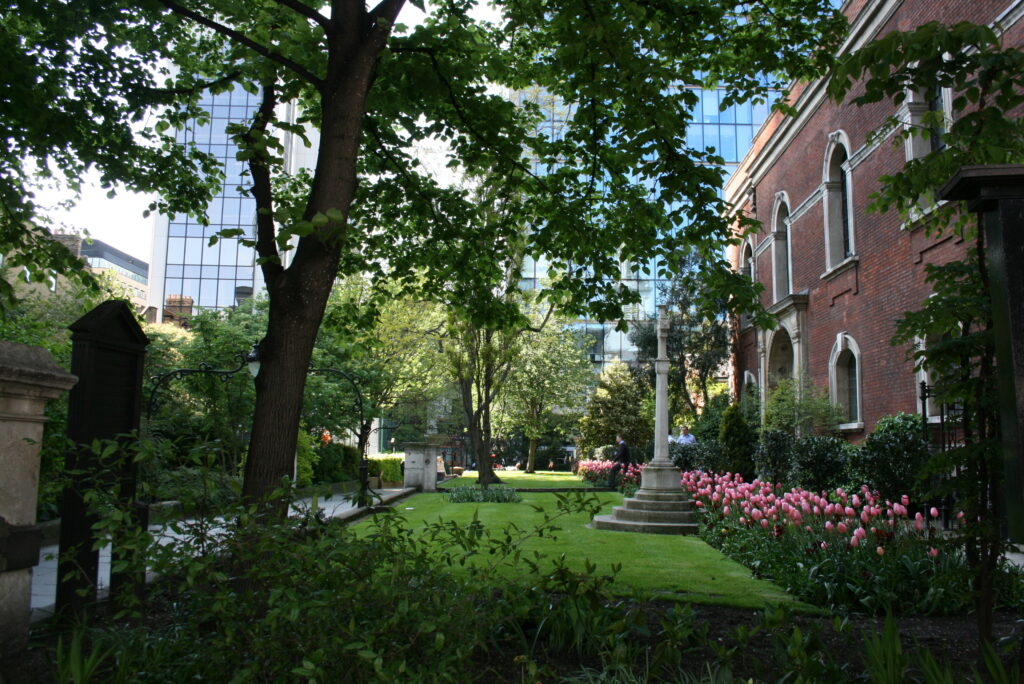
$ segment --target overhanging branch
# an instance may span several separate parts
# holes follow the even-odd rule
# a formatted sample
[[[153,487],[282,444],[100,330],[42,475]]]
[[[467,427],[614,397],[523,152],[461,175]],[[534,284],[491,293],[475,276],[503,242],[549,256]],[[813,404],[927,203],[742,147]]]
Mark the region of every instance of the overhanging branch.
[[[159,2],[175,13],[187,18],[224,36],[285,67],[318,89],[322,89],[324,81],[301,65],[288,58],[249,38],[240,32],[211,19],[172,0],[159,0]]]

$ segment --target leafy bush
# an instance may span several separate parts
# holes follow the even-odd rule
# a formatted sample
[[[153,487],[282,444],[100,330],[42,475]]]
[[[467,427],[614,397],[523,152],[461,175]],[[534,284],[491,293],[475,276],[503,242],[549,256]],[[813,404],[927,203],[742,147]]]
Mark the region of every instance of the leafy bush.
[[[789,476],[785,480],[788,485],[795,486],[818,492],[833,489],[845,482],[847,475],[847,465],[849,454],[856,449],[841,438],[830,436],[807,435],[799,438],[793,442],[791,454],[792,458]]]
[[[698,442],[706,442],[719,439],[722,416],[730,405],[728,393],[713,396],[704,408],[699,417],[690,427],[690,432],[694,435]]]
[[[399,482],[403,481],[403,473],[402,469],[404,461],[404,455],[398,456],[390,454],[386,455],[376,455],[369,457],[371,470],[375,464],[379,466],[379,477],[385,482]],[[373,476],[372,470],[370,475]]]
[[[297,440],[296,457],[296,485],[302,487],[308,486],[313,483],[314,468],[318,454],[314,447],[314,442],[313,438],[306,430],[300,429]]]
[[[447,491],[444,495],[447,502],[452,503],[518,503],[523,501],[515,488],[502,485],[492,485],[485,489],[473,486],[461,487],[455,487]]]
[[[827,433],[833,431],[840,421],[839,409],[830,403],[828,396],[824,389],[817,388],[809,382],[800,385],[793,379],[780,380],[768,395],[765,405],[764,428],[785,431],[795,436],[817,433]]]
[[[593,451],[593,458],[596,460],[602,460],[611,461],[614,457],[616,449],[616,444],[610,444],[597,447]]]
[[[318,458],[314,466],[313,483],[330,483],[352,481],[358,479],[358,470],[360,458],[360,453],[358,447],[332,442],[317,446]]]
[[[773,429],[763,431],[754,458],[755,472],[760,479],[772,482],[781,482],[786,481],[792,469],[793,461],[793,439],[789,432],[782,430]]]
[[[753,472],[753,453],[757,444],[757,434],[744,418],[742,409],[739,404],[732,404],[727,408],[722,417],[719,435],[719,443],[721,444],[723,464],[726,471],[750,476]]]
[[[154,473],[153,478],[149,483],[149,498],[154,501],[180,501],[187,510],[197,509],[206,510],[221,510],[235,503],[241,490],[241,477],[233,476],[215,468],[199,466],[187,466],[173,469],[159,470]]]
[[[896,499],[906,493],[918,499],[928,487],[916,478],[929,459],[928,446],[923,436],[921,418],[916,415],[900,413],[881,418],[873,431],[865,440],[859,451],[851,457],[850,472],[855,482],[867,484],[871,489],[876,489],[887,497]]]
[[[541,561],[518,553],[523,540],[553,533],[560,515],[597,513],[601,505],[594,495],[559,495],[559,512],[548,514],[540,525],[523,531],[511,526],[492,530],[477,521],[468,526],[437,521],[417,534],[393,511],[379,513],[369,525],[351,526],[310,517],[254,525],[245,511],[236,512],[237,525],[184,527],[165,545],[154,545],[150,564],[162,577],[161,619],[156,623],[90,629],[77,653],[61,652],[65,671],[76,661],[95,664],[93,681],[223,681],[227,672],[233,681],[344,681],[358,684],[384,682],[458,682],[479,680],[480,665],[494,651],[528,654],[537,651],[600,659],[616,653],[626,634],[632,639],[646,623],[638,609],[625,624],[608,590],[611,578],[590,568],[578,573],[556,559],[551,570],[533,576],[528,587],[508,581],[500,567]],[[576,639],[576,626],[585,627],[585,638]]]
[[[724,458],[721,444],[715,439],[687,444],[679,444],[673,443],[669,444],[669,457],[675,467],[683,471],[700,470],[707,472],[725,472],[728,468]]]

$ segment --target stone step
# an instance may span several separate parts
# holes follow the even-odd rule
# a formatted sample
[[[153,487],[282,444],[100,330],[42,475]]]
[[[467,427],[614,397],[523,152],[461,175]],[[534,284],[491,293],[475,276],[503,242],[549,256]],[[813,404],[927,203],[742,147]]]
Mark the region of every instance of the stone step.
[[[694,521],[692,512],[671,511],[639,510],[618,506],[613,509],[613,515],[616,519],[637,522],[682,523],[693,523]]]
[[[681,488],[677,490],[650,490],[640,489],[635,493],[633,498],[646,501],[690,501],[689,493]]]
[[[697,524],[693,523],[638,522],[617,519],[612,515],[599,515],[594,517],[591,526],[596,529],[639,533],[660,534],[690,535],[697,534],[698,530]]]
[[[670,500],[645,500],[633,498],[628,498],[623,501],[626,508],[637,510],[660,511],[674,511],[683,512],[692,510],[693,506],[692,501]]]

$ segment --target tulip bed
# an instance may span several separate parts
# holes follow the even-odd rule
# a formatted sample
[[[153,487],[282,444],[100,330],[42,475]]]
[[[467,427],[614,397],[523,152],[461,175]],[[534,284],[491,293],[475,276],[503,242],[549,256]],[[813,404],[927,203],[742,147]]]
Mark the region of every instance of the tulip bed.
[[[595,486],[603,486],[607,484],[610,472],[615,462],[606,460],[583,460],[578,463],[577,474],[586,481]],[[639,486],[643,465],[630,464],[618,472],[617,481],[617,488],[627,496],[631,496]]]
[[[748,483],[737,475],[689,471],[682,474],[682,484],[691,494],[700,513],[702,538],[725,554],[752,569],[756,576],[769,579],[804,601],[833,609],[851,609],[879,613],[949,614],[963,612],[971,606],[970,572],[962,552],[942,535],[936,520],[938,510],[911,513],[909,497],[903,496],[899,502],[883,500],[865,486],[855,494],[839,490],[818,493],[796,489],[784,491],[781,485],[758,480]],[[997,601],[1005,608],[1019,609],[1024,606],[1024,580],[1018,568],[1003,566],[996,581]]]

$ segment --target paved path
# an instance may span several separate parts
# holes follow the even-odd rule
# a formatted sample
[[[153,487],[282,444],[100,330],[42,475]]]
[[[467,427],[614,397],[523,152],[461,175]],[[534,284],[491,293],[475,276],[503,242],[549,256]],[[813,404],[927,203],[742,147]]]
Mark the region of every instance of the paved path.
[[[31,598],[32,620],[35,621],[52,616],[56,595],[58,545],[46,545],[40,549],[40,563],[32,570],[32,594]],[[317,504],[327,517],[342,519],[359,515],[363,511],[355,506],[353,501],[341,495],[335,495],[330,498],[317,497]],[[110,565],[110,546],[100,550],[98,586],[100,593],[104,594],[109,583]],[[412,489],[386,489],[377,491],[383,504],[389,504],[416,490]],[[314,503],[312,498],[297,499],[293,504],[293,511],[305,511],[310,509]],[[153,525],[150,529],[154,532],[162,532],[164,525]]]

